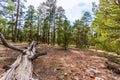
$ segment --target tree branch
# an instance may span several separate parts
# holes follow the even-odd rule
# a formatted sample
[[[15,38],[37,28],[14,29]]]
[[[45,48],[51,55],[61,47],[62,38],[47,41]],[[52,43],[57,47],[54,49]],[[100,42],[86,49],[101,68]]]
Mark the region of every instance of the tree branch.
[[[2,46],[3,45],[9,48],[23,53],[23,50],[13,46],[9,45],[6,41],[2,33],[0,33],[0,37],[2,42]]]
[[[36,41],[32,41],[32,42],[29,47],[30,47],[29,50],[32,51],[33,47],[35,47],[37,45]]]
[[[34,60],[38,58],[40,56],[46,55],[48,53],[44,51],[42,52],[37,53],[39,52],[37,52],[34,56],[30,58],[30,60]]]

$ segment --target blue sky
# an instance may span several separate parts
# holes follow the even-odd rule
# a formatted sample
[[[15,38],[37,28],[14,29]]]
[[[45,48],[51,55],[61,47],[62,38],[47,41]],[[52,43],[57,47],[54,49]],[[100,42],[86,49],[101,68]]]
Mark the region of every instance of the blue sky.
[[[80,19],[82,16],[84,11],[88,11],[91,12],[92,6],[91,2],[92,4],[92,2],[96,2],[96,4],[99,4],[99,0],[57,0],[57,5],[60,6],[61,6],[65,9],[65,13],[68,19],[72,22],[73,22],[77,19]],[[26,2],[27,6],[31,4],[32,6],[33,4],[35,8],[37,8],[39,4],[46,1],[47,0],[27,0],[27,4]]]

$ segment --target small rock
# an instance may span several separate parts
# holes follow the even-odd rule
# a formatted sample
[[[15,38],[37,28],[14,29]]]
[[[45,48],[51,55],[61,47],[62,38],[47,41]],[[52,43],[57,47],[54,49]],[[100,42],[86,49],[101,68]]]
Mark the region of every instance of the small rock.
[[[103,64],[100,64],[100,67],[105,69],[107,67]]]
[[[111,80],[118,80],[118,78],[116,77],[111,77]]]
[[[64,75],[59,76],[58,77],[57,76],[58,80],[63,80],[64,79]]]
[[[86,70],[88,71],[86,72],[96,75],[97,74],[101,74],[101,72],[95,69],[91,68],[90,68]]]
[[[95,80],[105,80],[105,79],[97,77],[95,77]]]
[[[71,79],[74,80],[78,80],[80,79],[76,76],[75,76]]]

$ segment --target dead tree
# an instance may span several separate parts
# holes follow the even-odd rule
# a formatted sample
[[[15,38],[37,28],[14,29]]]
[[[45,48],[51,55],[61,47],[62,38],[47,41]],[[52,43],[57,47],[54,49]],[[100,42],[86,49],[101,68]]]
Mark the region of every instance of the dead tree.
[[[22,54],[19,55],[16,60],[10,67],[10,69],[9,69],[4,73],[1,75],[0,76],[0,80],[36,80],[38,79],[33,79],[32,74],[33,76],[33,66],[32,64],[33,60],[40,56],[47,54],[45,53],[47,52],[42,52],[38,53],[38,51],[36,51],[35,45],[36,47],[36,42],[34,41],[30,42],[32,43],[30,44],[29,45],[26,49],[21,49],[14,46],[8,44],[5,39],[3,35],[3,34],[0,33],[0,36],[2,44],[3,45],[11,49],[21,52]]]

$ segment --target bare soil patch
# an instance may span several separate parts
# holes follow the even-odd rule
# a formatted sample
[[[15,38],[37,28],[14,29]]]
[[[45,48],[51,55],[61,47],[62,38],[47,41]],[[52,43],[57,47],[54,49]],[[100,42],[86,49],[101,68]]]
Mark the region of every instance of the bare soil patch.
[[[101,54],[96,52],[85,50],[79,50],[71,49],[65,50],[60,47],[54,47],[46,45],[41,45],[43,46],[38,46],[38,51],[47,50],[48,54],[44,56],[42,56],[37,59],[33,62],[34,68],[34,77],[38,77],[42,80],[120,80],[120,75],[115,73],[107,68],[106,64],[105,62],[109,60],[105,57],[98,55]],[[4,72],[5,70],[3,68],[4,65],[11,65],[19,54],[19,53],[10,49],[6,48],[2,46],[0,46],[0,73]]]

